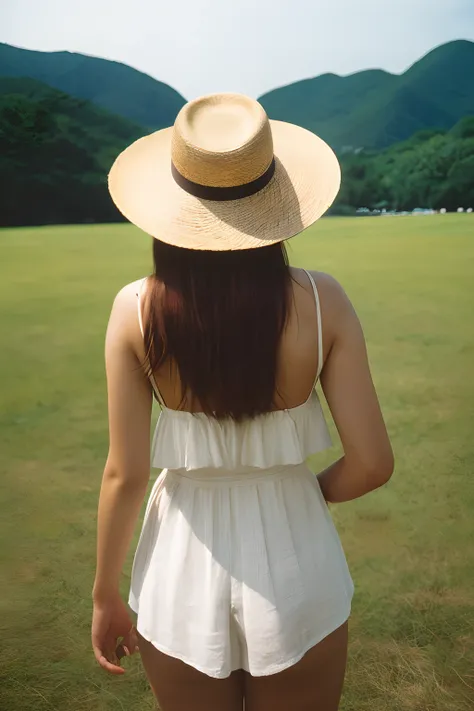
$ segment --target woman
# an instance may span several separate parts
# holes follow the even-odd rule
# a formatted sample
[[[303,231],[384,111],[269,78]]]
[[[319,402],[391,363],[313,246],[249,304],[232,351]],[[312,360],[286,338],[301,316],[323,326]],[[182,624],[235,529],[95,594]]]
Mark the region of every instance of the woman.
[[[353,589],[345,558],[326,504],[352,500],[384,484],[392,474],[393,456],[370,374],[361,326],[344,291],[330,275],[288,267],[283,241],[315,222],[331,204],[339,190],[340,172],[336,156],[320,138],[297,126],[269,120],[259,103],[240,95],[222,94],[195,100],[182,109],[173,127],[138,140],[118,157],[109,176],[110,194],[121,211],[133,223],[154,237],[154,275],[124,287],[115,299],[106,338],[110,447],[100,494],[92,640],[98,664],[113,674],[123,674],[119,658],[139,649],[148,679],[163,711],[238,710],[255,711],[337,710],[345,671],[348,620]],[[151,466],[163,469],[151,492],[133,567],[129,605],[137,614],[136,632],[119,591],[119,578],[149,479],[150,421],[153,395],[162,406],[153,442]],[[315,384],[319,379],[342,441],[344,456],[315,478],[305,464],[306,457],[331,445]]]

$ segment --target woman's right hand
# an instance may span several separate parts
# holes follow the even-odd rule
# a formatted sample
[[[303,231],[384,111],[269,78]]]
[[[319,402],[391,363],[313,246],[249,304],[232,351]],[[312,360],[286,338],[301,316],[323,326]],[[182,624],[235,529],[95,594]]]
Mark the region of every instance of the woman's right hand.
[[[120,665],[120,659],[124,656],[129,656],[138,650],[137,641],[137,634],[127,607],[118,593],[116,596],[102,600],[94,600],[91,637],[94,654],[99,665],[111,674],[120,675],[126,672]]]

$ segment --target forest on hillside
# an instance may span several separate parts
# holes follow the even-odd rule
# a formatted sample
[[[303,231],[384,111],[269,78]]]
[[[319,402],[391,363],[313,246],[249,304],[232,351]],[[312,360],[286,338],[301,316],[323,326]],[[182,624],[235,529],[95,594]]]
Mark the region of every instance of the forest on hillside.
[[[116,116],[83,99],[75,98],[30,79],[0,79],[0,226],[30,225],[122,221],[121,217],[110,199],[107,188],[107,173],[114,159],[127,144],[144,134],[147,130],[121,117]],[[360,207],[411,210],[416,207],[455,210],[460,206],[474,206],[474,117],[466,117],[450,130],[423,130],[405,141],[380,152],[366,151],[342,155],[343,184],[332,214],[350,214]]]
[[[365,152],[343,155],[341,159],[343,176],[342,185],[333,213],[349,214],[359,207],[393,210],[410,211],[418,207],[438,210],[444,208],[451,212],[460,207],[474,207],[474,117],[465,117],[450,130],[424,130],[415,134],[409,139],[380,152]]]
[[[143,135],[147,131],[127,120],[109,113],[86,100],[70,96],[34,80],[0,78],[0,226],[82,223],[87,222],[114,222],[122,219],[109,197],[107,187],[107,174],[115,158],[130,142]]]

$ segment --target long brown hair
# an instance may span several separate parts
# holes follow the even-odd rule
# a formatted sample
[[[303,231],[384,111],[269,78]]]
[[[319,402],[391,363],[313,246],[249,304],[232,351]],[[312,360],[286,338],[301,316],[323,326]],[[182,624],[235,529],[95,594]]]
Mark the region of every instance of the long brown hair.
[[[166,363],[177,367],[182,389],[181,408],[189,395],[198,401],[204,413],[220,418],[232,418],[237,421],[273,410],[279,342],[287,319],[291,280],[284,242],[261,248],[220,252],[179,248],[153,239],[154,272],[147,290],[145,341],[148,369],[155,372]]]

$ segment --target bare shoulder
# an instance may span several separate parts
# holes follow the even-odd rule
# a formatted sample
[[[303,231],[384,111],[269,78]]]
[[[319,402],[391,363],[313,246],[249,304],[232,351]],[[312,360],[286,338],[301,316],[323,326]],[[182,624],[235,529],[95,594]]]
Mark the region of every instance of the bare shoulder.
[[[316,283],[320,295],[323,298],[340,301],[348,298],[341,283],[334,277],[326,272],[318,272],[310,270],[310,273]]]
[[[337,340],[344,340],[347,334],[360,328],[359,320],[351,301],[341,283],[331,275],[321,272],[311,272],[312,275],[316,282],[321,303],[323,326],[327,330],[329,338],[333,343]]]
[[[117,315],[125,322],[129,316],[133,313],[135,318],[137,313],[137,297],[141,290],[144,292],[143,278],[125,285],[117,293],[114,298],[112,309],[112,316]]]
[[[114,299],[114,308],[117,304],[118,307],[126,307],[130,302],[136,304],[137,296],[142,288],[144,290],[143,279],[139,279],[123,286],[117,293]]]
[[[125,285],[119,290],[114,299],[111,311],[108,329],[108,335],[112,334],[136,345],[140,337],[139,324],[137,308],[137,297],[143,285],[143,280],[141,279]]]
[[[355,309],[349,297],[341,284],[331,275],[319,272],[311,272],[317,283],[320,296],[322,312],[323,328],[325,324],[332,342],[349,343],[353,347],[354,342],[364,343],[363,329]]]
[[[324,272],[312,270],[308,270],[315,282],[320,299],[322,309],[325,313],[331,316],[339,315],[349,311],[353,311],[353,307],[347,294],[340,282],[336,278],[329,274]],[[301,269],[291,268],[292,277],[302,286],[307,284],[307,277],[304,276],[305,270]]]

